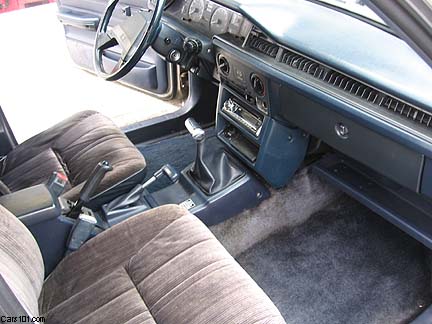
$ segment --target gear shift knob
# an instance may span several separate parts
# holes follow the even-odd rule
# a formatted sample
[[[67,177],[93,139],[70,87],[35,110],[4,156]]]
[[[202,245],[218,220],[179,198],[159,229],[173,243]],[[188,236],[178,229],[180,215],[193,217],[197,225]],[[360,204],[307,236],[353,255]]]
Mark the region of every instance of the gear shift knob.
[[[199,142],[205,139],[205,132],[196,121],[192,118],[189,118],[185,120],[185,125],[187,129],[192,136],[193,139]]]

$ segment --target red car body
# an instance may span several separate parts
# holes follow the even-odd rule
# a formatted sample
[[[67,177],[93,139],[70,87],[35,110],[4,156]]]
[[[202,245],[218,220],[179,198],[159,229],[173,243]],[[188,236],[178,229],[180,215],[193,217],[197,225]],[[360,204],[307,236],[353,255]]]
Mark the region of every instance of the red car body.
[[[43,4],[46,4],[51,2],[55,2],[55,0],[0,0],[0,13],[8,12],[10,11],[27,8]]]

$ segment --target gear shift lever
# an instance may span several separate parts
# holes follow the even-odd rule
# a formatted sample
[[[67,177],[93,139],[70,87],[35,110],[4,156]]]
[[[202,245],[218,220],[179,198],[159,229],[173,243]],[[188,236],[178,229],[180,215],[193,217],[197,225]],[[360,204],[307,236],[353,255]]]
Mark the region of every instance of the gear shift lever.
[[[108,161],[102,161],[97,164],[95,168],[90,175],[87,180],[80,192],[79,198],[69,213],[69,217],[74,218],[78,217],[84,204],[89,202],[96,191],[105,174],[113,169]]]
[[[244,170],[235,162],[228,155],[223,148],[223,146],[213,145],[209,147],[205,143],[205,132],[193,118],[188,118],[185,122],[186,127],[196,142],[197,148],[195,161],[189,173],[191,177],[201,188],[204,192],[210,195],[214,194],[222,190],[244,175]]]
[[[202,142],[205,138],[205,133],[204,131],[196,121],[192,118],[188,118],[185,122],[185,125],[187,129],[192,136],[192,138],[198,142]]]

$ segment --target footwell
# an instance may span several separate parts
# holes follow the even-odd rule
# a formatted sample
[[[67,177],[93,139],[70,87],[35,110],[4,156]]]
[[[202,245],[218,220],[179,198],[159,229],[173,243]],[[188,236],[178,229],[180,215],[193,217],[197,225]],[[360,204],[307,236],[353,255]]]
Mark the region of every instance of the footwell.
[[[303,224],[280,232],[257,244],[240,255],[238,261],[270,297],[277,306],[288,323],[406,323],[423,311],[432,301],[429,269],[426,262],[426,251],[422,245],[372,212],[347,197],[343,197],[337,204],[333,204],[315,214]]]

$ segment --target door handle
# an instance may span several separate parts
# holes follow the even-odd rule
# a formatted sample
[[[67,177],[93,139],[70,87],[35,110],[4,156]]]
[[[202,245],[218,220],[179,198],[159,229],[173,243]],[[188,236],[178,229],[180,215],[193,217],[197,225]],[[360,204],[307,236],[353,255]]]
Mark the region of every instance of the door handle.
[[[68,12],[58,11],[57,16],[58,20],[65,25],[66,25],[82,29],[92,30],[96,30],[99,24],[99,17],[78,13],[72,12]]]

